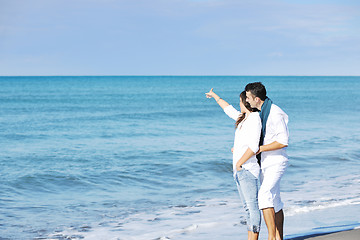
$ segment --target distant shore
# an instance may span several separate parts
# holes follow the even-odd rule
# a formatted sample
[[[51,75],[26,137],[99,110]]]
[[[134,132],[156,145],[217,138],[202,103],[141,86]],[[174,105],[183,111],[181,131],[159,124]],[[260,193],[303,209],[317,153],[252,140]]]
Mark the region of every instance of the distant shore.
[[[358,240],[360,237],[360,229],[355,229],[351,230],[344,231],[329,233],[315,234],[304,236],[286,239],[289,240]]]

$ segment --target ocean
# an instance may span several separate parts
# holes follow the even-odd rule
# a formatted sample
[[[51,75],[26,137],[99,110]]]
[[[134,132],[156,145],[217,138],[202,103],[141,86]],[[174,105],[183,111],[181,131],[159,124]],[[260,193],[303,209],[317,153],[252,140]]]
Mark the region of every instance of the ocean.
[[[212,88],[222,98],[239,110],[239,95],[247,83],[261,81],[266,87],[270,98],[289,115],[290,144],[287,150],[289,157],[289,166],[282,180],[282,197],[285,204],[285,237],[289,238],[305,234],[354,228],[360,226],[360,77],[308,77],[187,76],[87,76],[79,77],[59,76],[55,77],[0,77],[0,239],[105,239],[138,240],[189,239],[245,239],[247,235],[244,214],[232,175],[232,159],[231,150],[234,134],[234,121],[226,116],[213,99],[207,99],[204,94]],[[260,239],[267,239],[265,223],[263,221]]]

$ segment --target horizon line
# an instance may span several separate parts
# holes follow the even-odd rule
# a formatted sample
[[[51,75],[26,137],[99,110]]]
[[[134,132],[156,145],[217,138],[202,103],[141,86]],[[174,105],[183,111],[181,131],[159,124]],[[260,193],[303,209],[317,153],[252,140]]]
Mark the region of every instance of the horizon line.
[[[0,77],[360,77],[360,75],[202,75],[198,74],[190,75],[170,75],[164,74],[166,75],[0,75]]]

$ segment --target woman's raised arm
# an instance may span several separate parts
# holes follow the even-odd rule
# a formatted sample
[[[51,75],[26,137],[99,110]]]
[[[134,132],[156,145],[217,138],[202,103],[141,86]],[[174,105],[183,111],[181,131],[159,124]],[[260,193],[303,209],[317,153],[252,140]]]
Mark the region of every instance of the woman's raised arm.
[[[213,88],[207,93],[205,93],[207,98],[214,98],[219,105],[222,109],[227,108],[225,107],[229,106],[229,103],[228,103],[217,95],[214,91],[213,93]]]

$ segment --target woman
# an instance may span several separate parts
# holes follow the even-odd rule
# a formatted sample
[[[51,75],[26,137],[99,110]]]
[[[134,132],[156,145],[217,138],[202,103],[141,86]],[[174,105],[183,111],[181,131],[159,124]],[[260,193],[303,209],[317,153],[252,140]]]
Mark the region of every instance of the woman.
[[[234,145],[232,149],[233,155],[233,167],[234,177],[236,182],[240,197],[247,215],[246,218],[248,229],[248,240],[257,240],[259,235],[261,218],[257,197],[258,193],[260,168],[255,154],[259,148],[259,141],[262,127],[259,113],[252,109],[246,101],[246,93],[244,90],[240,95],[240,106],[241,112],[237,111],[234,107],[222,99],[211,90],[206,95],[207,98],[214,98],[216,101],[228,116],[236,121],[235,125],[236,129],[235,134]]]

